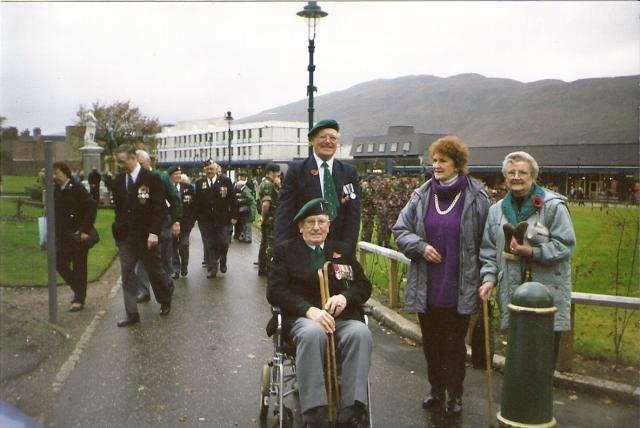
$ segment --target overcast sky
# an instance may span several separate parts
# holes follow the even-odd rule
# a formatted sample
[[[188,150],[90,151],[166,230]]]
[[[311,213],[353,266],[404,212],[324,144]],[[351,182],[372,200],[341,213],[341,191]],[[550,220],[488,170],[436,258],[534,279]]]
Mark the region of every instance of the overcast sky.
[[[0,3],[1,37],[0,115],[8,118],[5,124],[24,129],[40,126],[45,134],[58,132],[74,122],[78,107],[99,100],[104,103],[129,100],[148,116],[156,117],[163,123],[223,116],[230,109],[236,119],[305,98],[308,73],[307,29],[303,19],[295,15],[307,2],[101,3]],[[369,80],[426,74],[446,77],[462,73],[477,73],[490,77],[502,77],[527,82],[550,78],[571,81],[584,78],[640,74],[640,5],[636,2],[340,2],[320,1],[321,8],[329,13],[317,29],[315,81],[319,96]]]

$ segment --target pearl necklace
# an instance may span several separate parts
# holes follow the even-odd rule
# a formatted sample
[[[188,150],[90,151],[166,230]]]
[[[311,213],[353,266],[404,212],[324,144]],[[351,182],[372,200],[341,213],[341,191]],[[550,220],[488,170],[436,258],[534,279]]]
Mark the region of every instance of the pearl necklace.
[[[438,195],[434,193],[435,206],[436,210],[439,215],[445,215],[449,213],[454,207],[458,201],[461,195],[461,191],[457,193],[452,202],[446,210],[441,210],[439,206],[439,202]]]

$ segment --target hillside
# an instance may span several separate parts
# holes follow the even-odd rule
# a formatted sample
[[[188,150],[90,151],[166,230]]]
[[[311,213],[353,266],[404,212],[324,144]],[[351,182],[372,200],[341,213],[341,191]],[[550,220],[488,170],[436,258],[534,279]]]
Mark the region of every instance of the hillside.
[[[315,97],[316,118],[335,117],[342,125],[343,144],[351,144],[353,137],[384,134],[389,125],[414,125],[416,132],[457,134],[471,146],[535,145],[558,142],[589,144],[638,141],[638,107],[640,103],[639,76],[585,79],[572,82],[549,80],[525,83],[507,79],[489,78],[475,74],[464,74],[446,78],[424,75],[372,81],[359,84],[348,89]],[[273,119],[307,121],[307,98],[293,103],[273,108],[253,116],[242,118],[239,122]]]

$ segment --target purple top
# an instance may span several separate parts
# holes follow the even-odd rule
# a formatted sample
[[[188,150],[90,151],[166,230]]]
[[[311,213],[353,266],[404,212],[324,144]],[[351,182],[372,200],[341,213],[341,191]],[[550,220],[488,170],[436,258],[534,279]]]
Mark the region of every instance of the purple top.
[[[449,186],[444,186],[434,179],[432,181],[432,186],[428,208],[424,221],[427,243],[435,248],[441,255],[442,261],[438,263],[427,262],[427,299],[428,305],[440,308],[451,308],[457,306],[459,281],[460,243],[460,226],[467,183],[465,174],[460,174],[456,182]],[[435,195],[438,195],[438,206],[441,213],[437,211],[436,206]],[[452,209],[448,211],[458,194],[459,196]]]

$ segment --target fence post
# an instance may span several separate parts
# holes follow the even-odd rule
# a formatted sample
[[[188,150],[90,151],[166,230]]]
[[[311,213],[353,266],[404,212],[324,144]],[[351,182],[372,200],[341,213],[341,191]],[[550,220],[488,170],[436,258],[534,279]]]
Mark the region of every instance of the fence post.
[[[359,251],[359,262],[363,269],[364,271],[365,267],[366,259],[366,254],[365,250],[361,248]]]
[[[399,307],[399,296],[398,273],[398,261],[390,258],[390,262],[388,275],[389,279],[388,283],[389,301],[391,308]]]
[[[556,365],[556,369],[559,371],[572,371],[573,351],[573,346],[575,322],[575,308],[576,306],[572,301],[571,306],[570,320],[571,324],[571,330],[562,332],[560,340],[558,359]]]

